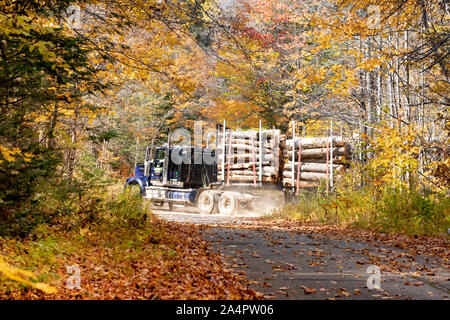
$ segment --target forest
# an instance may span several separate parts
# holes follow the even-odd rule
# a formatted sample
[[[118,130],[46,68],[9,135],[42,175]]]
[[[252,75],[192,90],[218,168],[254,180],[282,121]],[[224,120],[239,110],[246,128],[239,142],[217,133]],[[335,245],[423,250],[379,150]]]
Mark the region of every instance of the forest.
[[[264,217],[265,223],[309,223],[381,233],[448,241],[450,230],[450,207],[449,24],[450,4],[443,0],[331,0],[327,1],[247,0],[28,0],[1,0],[0,11],[0,299],[50,299],[54,298],[121,299],[255,299],[264,297],[244,285],[240,275],[224,269],[218,256],[209,254],[206,243],[192,226],[185,228],[156,219],[145,200],[123,191],[124,182],[143,159],[146,146],[163,144],[171,131],[183,127],[193,132],[195,120],[211,130],[224,121],[231,127],[246,130],[258,128],[260,119],[264,129],[277,128],[288,136],[315,137],[329,137],[331,121],[334,133],[351,142],[352,154],[345,164],[347,168],[330,190],[322,182],[314,192],[300,192],[295,202]],[[74,293],[65,287],[65,264],[85,264],[84,274],[95,274],[91,266],[118,265],[96,285],[83,283],[83,293]],[[148,270],[145,279],[129,280],[136,268]],[[182,269],[196,269],[186,281]],[[181,264],[176,257],[180,255],[187,258]],[[210,286],[210,277],[220,284]],[[148,254],[156,259],[143,262]],[[150,281],[151,289],[140,290]]]

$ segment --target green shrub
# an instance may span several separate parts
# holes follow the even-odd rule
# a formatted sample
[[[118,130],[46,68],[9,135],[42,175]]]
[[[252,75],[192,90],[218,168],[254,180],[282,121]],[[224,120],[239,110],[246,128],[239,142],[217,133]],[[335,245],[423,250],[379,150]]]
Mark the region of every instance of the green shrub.
[[[72,177],[66,177],[37,178],[26,198],[21,200],[20,203],[3,210],[0,216],[0,236],[19,237],[25,237],[32,232],[40,224],[54,225],[66,230],[83,227],[88,224],[101,222],[105,215],[103,211],[108,209],[106,203],[110,204],[113,196],[110,189],[117,181],[107,177],[104,171],[96,167],[95,159],[87,153],[81,153]]]
[[[392,188],[381,191],[369,186],[357,190],[343,189],[329,195],[321,193],[301,193],[295,203],[289,205],[275,213],[274,217],[279,217],[305,221],[312,221],[375,230],[382,232],[424,235],[442,235],[450,226],[450,199],[445,192],[422,194],[416,191],[411,191]]]
[[[385,190],[381,198],[376,204],[376,208],[379,213],[376,222],[379,229],[386,232],[404,232],[410,234],[438,235],[447,230],[450,226],[450,200],[445,193],[432,193],[423,195],[416,191],[409,192],[396,189]]]
[[[128,189],[117,194],[117,196],[110,198],[106,201],[104,207],[109,215],[105,218],[111,224],[120,226],[139,227],[145,222],[149,211],[149,204],[144,201],[140,194]]]

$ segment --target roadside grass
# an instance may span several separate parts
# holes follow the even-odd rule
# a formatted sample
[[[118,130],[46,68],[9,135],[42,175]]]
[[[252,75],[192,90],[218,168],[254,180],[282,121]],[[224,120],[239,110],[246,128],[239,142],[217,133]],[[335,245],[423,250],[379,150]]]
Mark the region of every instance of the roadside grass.
[[[256,299],[256,293],[247,287],[245,278],[230,272],[223,267],[220,257],[210,252],[207,244],[199,235],[198,230],[193,227],[182,226],[161,221],[151,214],[146,202],[138,196],[128,192],[121,192],[121,186],[117,186],[112,194],[99,203],[94,216],[88,221],[72,223],[69,216],[64,216],[58,224],[46,225],[41,223],[26,239],[10,238],[0,238],[0,255],[9,265],[37,275],[32,282],[43,282],[58,290],[56,294],[47,294],[21,282],[7,277],[0,271],[0,299]],[[73,275],[67,270],[67,266],[76,266],[80,269],[81,286],[80,290],[68,288],[67,280]]]
[[[0,253],[8,264],[34,274],[33,282],[56,283],[61,280],[61,270],[65,269],[72,257],[81,256],[81,263],[84,259],[84,250],[98,246],[110,248],[120,252],[124,247],[131,247],[140,252],[144,238],[151,234],[163,232],[163,229],[151,227],[143,228],[149,215],[149,210],[140,197],[127,192],[118,192],[117,186],[112,186],[108,191],[109,196],[103,197],[101,201],[96,201],[97,207],[89,211],[89,215],[61,215],[56,223],[49,224],[39,224],[32,230],[26,238],[22,239],[15,237],[0,238]],[[0,296],[16,295],[31,292],[28,286],[20,282],[9,279],[0,271]],[[131,255],[116,255],[127,262],[133,259]]]
[[[450,224],[450,199],[445,192],[424,194],[414,191],[391,189],[380,191],[369,186],[358,190],[352,190],[346,189],[337,191],[329,195],[323,192],[304,192],[299,195],[295,202],[275,211],[270,217],[276,219],[287,219],[305,222],[310,222],[337,225],[350,228],[363,229],[385,233],[393,233],[413,235],[423,235],[445,237]]]

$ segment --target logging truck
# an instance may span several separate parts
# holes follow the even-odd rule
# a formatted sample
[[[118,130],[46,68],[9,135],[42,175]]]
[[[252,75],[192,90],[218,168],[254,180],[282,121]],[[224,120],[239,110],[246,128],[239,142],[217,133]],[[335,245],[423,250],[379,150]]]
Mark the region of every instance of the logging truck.
[[[195,147],[188,145],[171,145],[171,133],[165,146],[151,146],[146,148],[144,162],[136,165],[134,175],[126,180],[126,188],[136,188],[144,198],[148,199],[156,206],[162,206],[167,202],[171,211],[176,206],[196,206],[200,212],[206,214],[219,213],[223,215],[232,215],[242,209],[264,211],[270,210],[270,206],[279,206],[292,200],[293,196],[302,188],[315,188],[321,180],[327,180],[327,186],[332,185],[333,173],[344,169],[344,160],[348,154],[348,148],[341,137],[309,138],[295,137],[295,129],[291,140],[287,140],[278,129],[263,130],[260,123],[259,130],[244,131],[227,129],[225,120],[223,126],[216,126],[215,143],[211,146],[211,133],[207,136],[206,147]]]

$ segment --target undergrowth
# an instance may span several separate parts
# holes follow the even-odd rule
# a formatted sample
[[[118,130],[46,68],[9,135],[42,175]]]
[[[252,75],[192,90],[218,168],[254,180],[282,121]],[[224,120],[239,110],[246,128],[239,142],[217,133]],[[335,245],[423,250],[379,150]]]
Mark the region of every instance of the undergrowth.
[[[117,258],[124,259],[131,258],[122,254],[131,248],[139,251],[142,239],[150,237],[154,238],[163,237],[163,228],[150,225],[148,221],[152,218],[148,206],[139,195],[126,191],[122,191],[123,187],[120,183],[106,188],[101,192],[82,195],[83,203],[78,203],[68,195],[73,194],[62,189],[48,188],[43,196],[47,199],[35,207],[41,210],[42,219],[23,223],[26,227],[26,236],[18,237],[21,233],[15,232],[15,228],[10,228],[5,236],[0,238],[0,293],[7,295],[13,292],[24,292],[31,287],[42,288],[44,292],[53,292],[53,288],[46,286],[43,282],[56,282],[59,277],[56,271],[64,267],[64,263],[68,257],[75,255],[81,255],[85,248],[95,246],[97,241],[102,240],[98,245],[114,248],[117,253]],[[58,196],[66,193],[66,198]],[[36,219],[36,213],[32,217]]]
[[[445,192],[436,192],[423,194],[417,191],[404,190],[393,188],[381,191],[369,186],[357,190],[347,189],[340,190],[328,195],[323,192],[304,192],[299,195],[295,202],[275,212],[271,217],[293,219],[305,222],[316,222],[365,229],[387,233],[399,233],[413,235],[425,235],[445,237],[450,224],[450,199]]]

